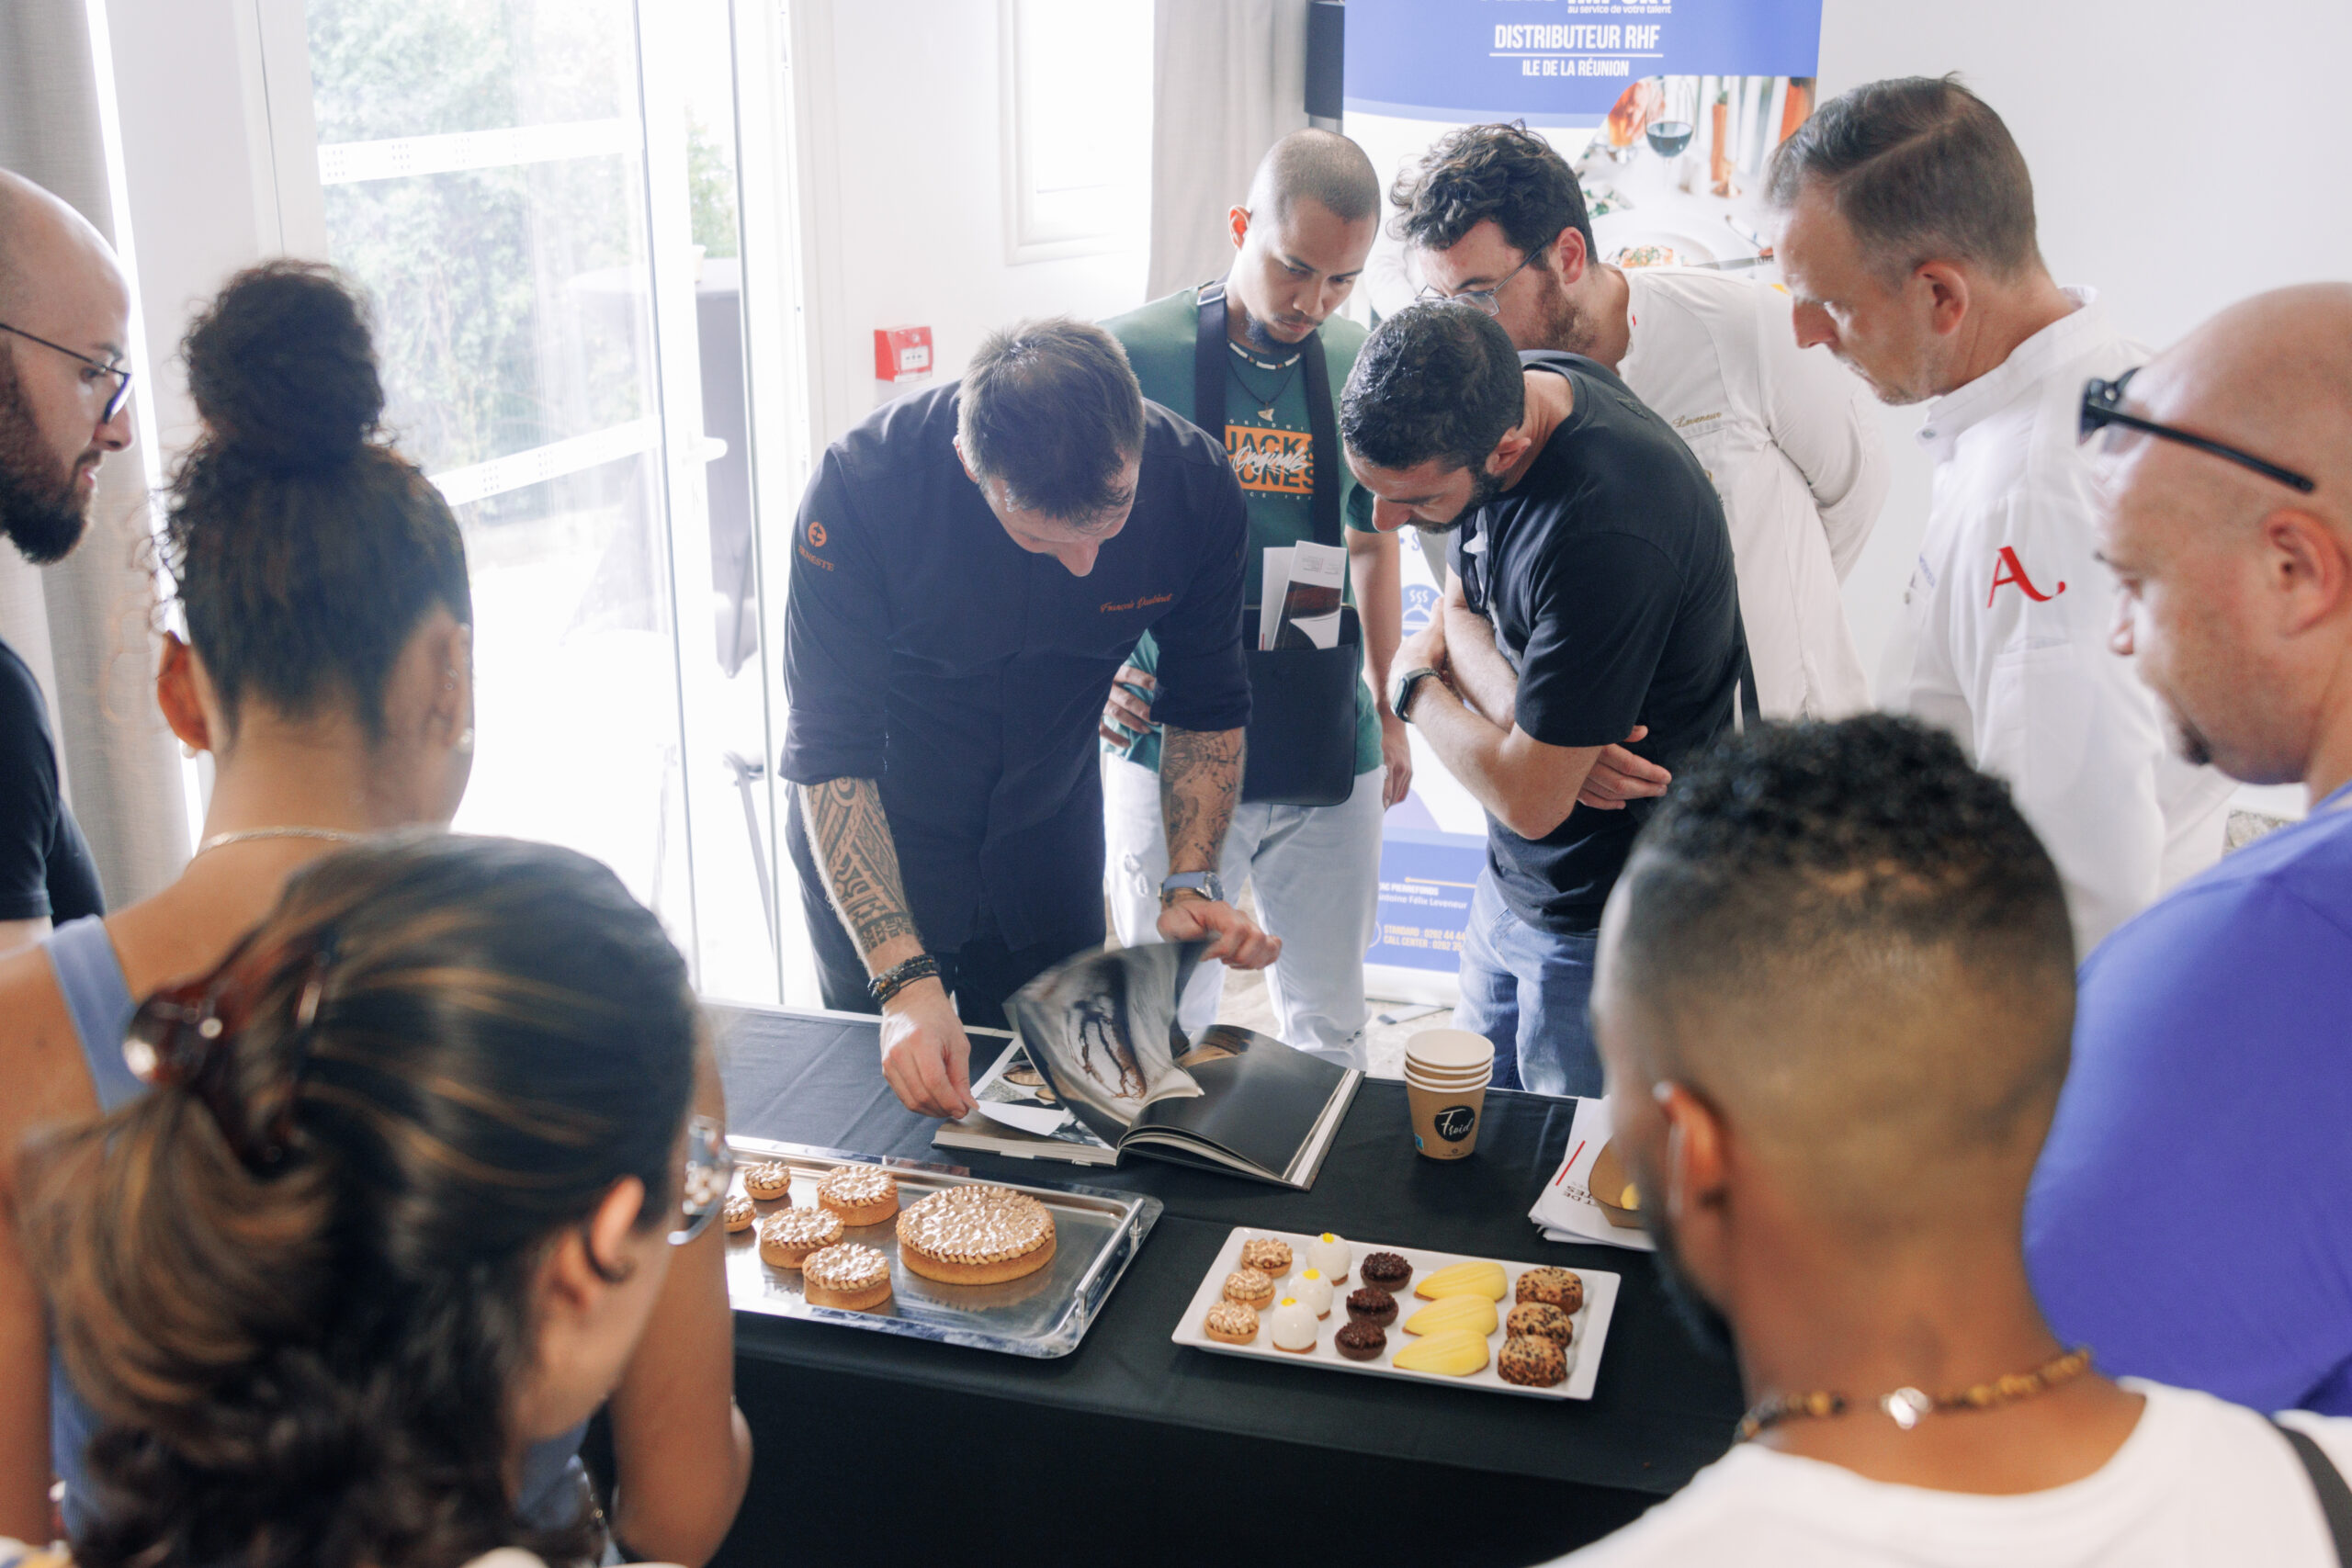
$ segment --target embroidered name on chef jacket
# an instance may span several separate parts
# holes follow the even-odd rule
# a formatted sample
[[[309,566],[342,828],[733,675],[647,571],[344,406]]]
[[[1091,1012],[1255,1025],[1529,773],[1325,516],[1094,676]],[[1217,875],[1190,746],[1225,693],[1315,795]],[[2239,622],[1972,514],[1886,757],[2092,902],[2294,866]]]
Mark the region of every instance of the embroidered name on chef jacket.
[[[2044,603],[2067,591],[2067,583],[2060,579],[2050,592],[2044,592],[2037,587],[2012,547],[2005,546],[1996,550],[1996,569],[1987,597],[1987,610],[1991,608],[2001,586],[2013,584],[2032,602]]]

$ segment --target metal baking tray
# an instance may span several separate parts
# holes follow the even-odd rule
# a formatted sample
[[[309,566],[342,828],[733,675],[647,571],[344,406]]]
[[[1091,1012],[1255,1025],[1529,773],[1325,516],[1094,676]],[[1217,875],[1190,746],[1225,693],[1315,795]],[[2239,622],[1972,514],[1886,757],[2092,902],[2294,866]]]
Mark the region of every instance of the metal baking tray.
[[[873,1247],[891,1260],[893,1295],[876,1310],[858,1312],[811,1304],[804,1296],[801,1272],[768,1265],[759,1258],[756,1225],[726,1237],[729,1298],[734,1310],[827,1323],[1030,1358],[1055,1359],[1073,1352],[1163,1209],[1158,1199],[1089,1187],[981,1183],[958,1168],[745,1137],[729,1138],[738,1164],[731,1191],[741,1193],[744,1168],[780,1160],[794,1168],[791,1198],[795,1206],[814,1207],[817,1181],[838,1166],[863,1165],[887,1168],[897,1177],[902,1208],[946,1187],[997,1184],[1032,1196],[1050,1209],[1056,1224],[1056,1253],[1049,1264],[1030,1276],[999,1284],[958,1285],[924,1279],[899,1263],[895,1216],[875,1225],[848,1227],[843,1239]],[[779,1200],[756,1204],[763,1218],[785,1206]]]

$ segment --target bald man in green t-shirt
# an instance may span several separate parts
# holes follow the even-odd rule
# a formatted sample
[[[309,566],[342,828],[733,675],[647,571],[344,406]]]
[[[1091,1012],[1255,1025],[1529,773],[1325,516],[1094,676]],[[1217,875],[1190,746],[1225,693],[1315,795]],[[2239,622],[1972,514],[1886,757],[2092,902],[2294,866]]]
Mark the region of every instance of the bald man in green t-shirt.
[[[1266,550],[1315,539],[1317,468],[1338,490],[1348,565],[1349,601],[1357,607],[1371,683],[1354,682],[1354,709],[1353,790],[1341,802],[1322,807],[1242,801],[1227,833],[1219,875],[1226,897],[1252,883],[1261,920],[1284,945],[1267,979],[1281,1037],[1289,1044],[1361,1067],[1366,1019],[1363,957],[1375,932],[1382,814],[1408,790],[1412,764],[1406,732],[1383,696],[1402,623],[1396,539],[1372,530],[1369,496],[1357,488],[1332,439],[1329,463],[1317,463],[1317,429],[1336,429],[1336,400],[1366,333],[1335,313],[1352,290],[1374,240],[1381,209],[1378,177],[1364,152],[1344,136],[1310,129],[1283,138],[1261,161],[1245,203],[1227,213],[1235,259],[1223,283],[1222,408],[1196,407],[1203,288],[1187,288],[1102,323],[1124,345],[1147,397],[1223,438],[1249,505],[1246,602],[1259,604]],[[1167,868],[1158,787],[1159,738],[1151,721],[1156,649],[1147,636],[1112,689],[1103,719],[1107,895],[1120,942],[1151,942]],[[1222,987],[1222,965],[1204,964],[1183,996],[1180,1020],[1190,1033],[1214,1021]],[[1250,731],[1252,749],[1285,744],[1261,726]],[[1320,383],[1325,408],[1315,408],[1310,383]],[[1323,376],[1310,375],[1312,355],[1323,356]]]

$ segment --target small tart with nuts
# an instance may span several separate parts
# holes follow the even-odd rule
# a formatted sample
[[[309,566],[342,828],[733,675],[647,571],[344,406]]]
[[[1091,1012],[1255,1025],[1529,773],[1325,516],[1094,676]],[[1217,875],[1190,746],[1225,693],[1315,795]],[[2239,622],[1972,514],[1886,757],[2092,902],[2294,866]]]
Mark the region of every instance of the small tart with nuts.
[[[729,1194],[722,1207],[722,1223],[726,1232],[732,1234],[750,1228],[757,1219],[757,1211],[752,1199],[742,1194]]]
[[[840,1242],[845,1233],[840,1217],[821,1209],[793,1209],[772,1214],[759,1224],[759,1249],[763,1261],[782,1268],[799,1269],[809,1255]]]
[[[1291,1273],[1294,1258],[1291,1245],[1277,1238],[1264,1237],[1245,1241],[1239,1258],[1241,1267],[1257,1269],[1276,1280]]]
[[[1256,1310],[1250,1305],[1231,1301],[1220,1301],[1208,1310],[1204,1322],[1204,1331],[1210,1339],[1230,1344],[1249,1344],[1255,1341],[1259,1328],[1259,1317]]]
[[[864,1226],[881,1223],[899,1212],[896,1178],[890,1172],[868,1166],[848,1166],[834,1168],[818,1182],[817,1196],[819,1204],[839,1215],[846,1225]]]
[[[745,1170],[743,1183],[745,1191],[755,1201],[767,1201],[782,1199],[788,1200],[793,1171],[789,1165],[781,1161],[770,1161],[751,1167]]]
[[[1572,1314],[1581,1309],[1584,1300],[1583,1281],[1573,1270],[1556,1267],[1540,1267],[1525,1270],[1517,1280],[1514,1299],[1516,1303],[1540,1302],[1558,1306],[1563,1312]]]
[[[1261,1310],[1269,1307],[1273,1303],[1275,1293],[1274,1282],[1264,1271],[1252,1268],[1242,1268],[1227,1275],[1221,1292],[1225,1300],[1238,1302]]]
[[[1035,1198],[1001,1187],[972,1185],[944,1188],[922,1200],[899,1213],[897,1228],[900,1258],[912,1272],[932,1280],[958,1284],[997,1283],[1021,1278],[1041,1269],[1055,1256],[1056,1230],[1052,1214]]]
[[[813,1304],[853,1310],[870,1310],[891,1295],[891,1276],[888,1259],[877,1250],[863,1244],[841,1243],[809,1254],[803,1264],[805,1298]]]

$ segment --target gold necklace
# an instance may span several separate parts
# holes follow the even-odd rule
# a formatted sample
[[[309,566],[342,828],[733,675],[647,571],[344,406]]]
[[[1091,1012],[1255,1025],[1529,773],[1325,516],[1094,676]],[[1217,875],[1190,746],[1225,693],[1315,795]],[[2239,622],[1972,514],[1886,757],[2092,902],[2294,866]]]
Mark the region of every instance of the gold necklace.
[[[2007,1374],[1957,1392],[1931,1396],[1913,1386],[1901,1387],[1871,1402],[1905,1432],[1914,1429],[1924,1416],[1963,1410],[1988,1410],[2014,1404],[2055,1388],[2088,1371],[2093,1361],[2089,1346],[2079,1346],[2025,1373]],[[1758,1403],[1742,1417],[1734,1441],[1742,1443],[1787,1420],[1804,1417],[1830,1418],[1846,1415],[1851,1407],[1845,1395],[1826,1390],[1793,1395],[1773,1395]]]
[[[293,839],[322,840],[335,842],[356,842],[368,836],[360,833],[322,828],[286,826],[255,829],[220,833],[205,839],[190,857],[191,861],[215,849],[243,841],[268,839]]]

